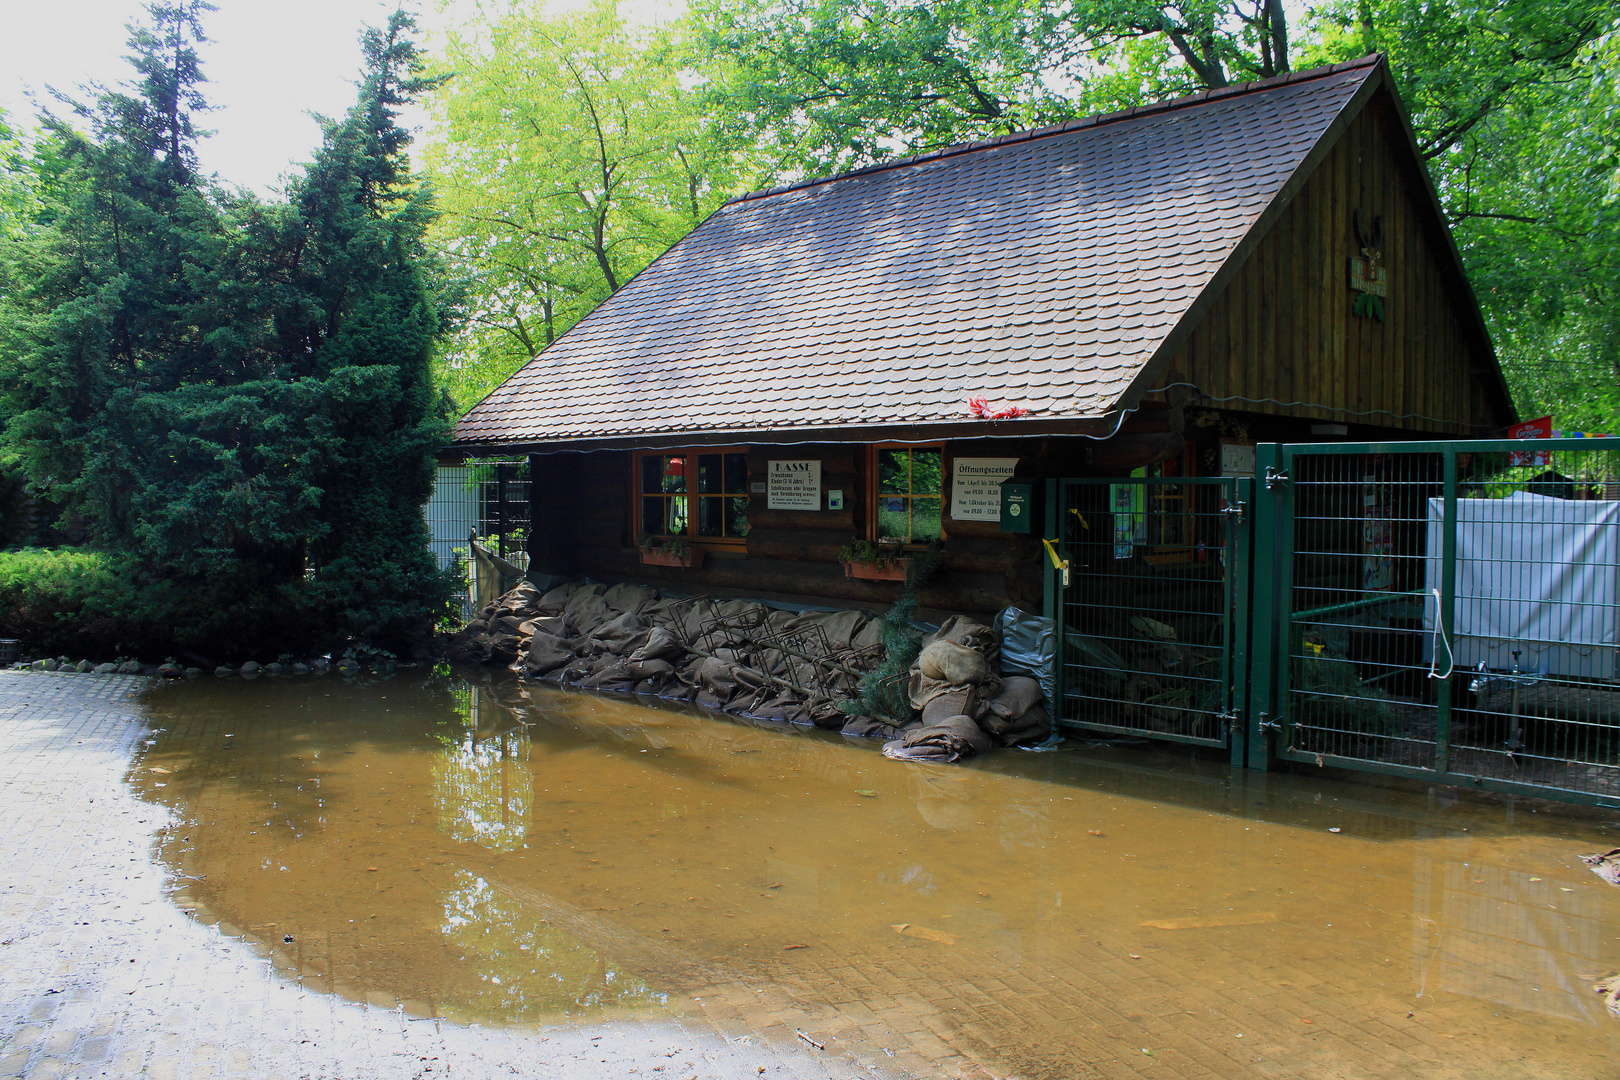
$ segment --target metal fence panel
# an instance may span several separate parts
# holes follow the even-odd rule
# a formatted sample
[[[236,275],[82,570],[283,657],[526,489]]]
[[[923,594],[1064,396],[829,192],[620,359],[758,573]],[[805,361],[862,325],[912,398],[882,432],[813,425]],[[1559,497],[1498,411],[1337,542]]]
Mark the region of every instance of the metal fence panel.
[[[1066,479],[1055,484],[1056,514],[1047,535],[1057,537],[1053,557],[1058,577],[1052,597],[1060,628],[1061,722],[1093,730],[1227,748],[1239,709],[1246,644],[1248,552],[1243,524],[1248,481],[1234,478]]]
[[[526,566],[530,518],[530,482],[527,461],[480,462],[469,466],[438,466],[432,494],[423,512],[430,531],[431,543],[441,569],[460,563],[468,574],[468,593],[463,598],[464,614],[470,617],[475,606],[471,591],[469,533],[476,533],[502,557]]]
[[[1261,495],[1284,549],[1256,593],[1270,667],[1257,680],[1256,743],[1271,737],[1277,757],[1589,802],[1620,802],[1620,440],[1565,440],[1289,445],[1262,449],[1261,468],[1272,475]]]

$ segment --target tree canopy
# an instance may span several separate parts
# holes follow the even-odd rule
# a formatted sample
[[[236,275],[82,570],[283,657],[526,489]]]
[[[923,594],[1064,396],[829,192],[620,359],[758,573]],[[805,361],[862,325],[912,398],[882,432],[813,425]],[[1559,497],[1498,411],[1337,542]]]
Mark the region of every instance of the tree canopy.
[[[428,157],[444,214],[436,234],[448,258],[464,273],[478,301],[446,367],[447,381],[464,408],[543,348],[709,214],[731,192],[750,159],[687,85],[680,35],[630,28],[607,0],[582,11],[551,17],[523,9],[450,31],[436,62],[445,87],[433,99],[438,137]]]
[[[446,435],[446,414],[430,366],[449,308],[421,241],[433,214],[426,192],[411,181],[397,108],[427,88],[404,15],[364,37],[366,63],[357,104],[343,120],[326,123],[324,143],[282,202],[269,204],[219,189],[196,171],[197,117],[206,109],[195,48],[209,4],[189,0],[150,7],[151,23],[131,31],[133,83],[74,108],[85,132],[63,119],[46,119],[46,138],[59,147],[63,173],[42,192],[38,227],[9,245],[6,294],[0,300],[0,453],[103,547],[129,558],[151,625],[171,627],[169,645],[215,652],[347,639],[397,644],[428,628],[448,592],[427,545],[420,507],[430,491],[433,453]]]
[[[1401,0],[1336,0],[1287,7],[1276,0],[1191,0],[1167,5],[1128,0],[697,0],[683,19],[656,32],[634,32],[605,6],[575,19],[543,20],[515,13],[454,35],[439,60],[455,76],[438,105],[443,122],[432,165],[455,210],[441,223],[443,244],[470,267],[473,318],[481,330],[452,346],[459,400],[464,407],[593,306],[727,195],[781,180],[817,176],[956,143],[1382,51],[1387,56],[1523,408],[1555,408],[1580,425],[1620,427],[1611,396],[1569,393],[1602,374],[1612,386],[1616,298],[1608,284],[1617,234],[1612,98],[1617,11],[1609,0],[1508,0],[1484,6]],[[684,182],[709,195],[688,207],[669,198]],[[597,101],[612,121],[596,133],[586,118]]]

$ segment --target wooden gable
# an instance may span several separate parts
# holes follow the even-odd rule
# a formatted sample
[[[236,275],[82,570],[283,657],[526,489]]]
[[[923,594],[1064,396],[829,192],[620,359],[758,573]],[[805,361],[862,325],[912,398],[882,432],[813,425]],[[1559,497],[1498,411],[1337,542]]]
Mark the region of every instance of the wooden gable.
[[[1184,380],[1216,407],[1430,433],[1477,437],[1499,432],[1515,415],[1478,309],[1394,94],[1379,85],[1298,184],[1224,287],[1213,294],[1205,311],[1167,361],[1151,366],[1150,387]],[[1387,287],[1382,320],[1355,312],[1349,262],[1362,253],[1354,222],[1357,209],[1368,219],[1381,216]]]

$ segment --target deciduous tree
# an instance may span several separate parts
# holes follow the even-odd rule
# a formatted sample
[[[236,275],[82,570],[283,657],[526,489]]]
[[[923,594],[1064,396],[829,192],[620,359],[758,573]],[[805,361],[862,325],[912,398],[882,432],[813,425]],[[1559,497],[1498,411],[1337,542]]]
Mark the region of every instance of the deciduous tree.
[[[678,36],[670,30],[639,30],[627,25],[611,3],[601,2],[581,12],[553,17],[515,9],[494,22],[465,25],[449,33],[436,60],[446,84],[433,103],[439,129],[428,159],[444,215],[435,236],[469,280],[471,319],[449,354],[447,381],[465,408],[592,309],[731,195],[743,166],[726,128],[700,112]]]

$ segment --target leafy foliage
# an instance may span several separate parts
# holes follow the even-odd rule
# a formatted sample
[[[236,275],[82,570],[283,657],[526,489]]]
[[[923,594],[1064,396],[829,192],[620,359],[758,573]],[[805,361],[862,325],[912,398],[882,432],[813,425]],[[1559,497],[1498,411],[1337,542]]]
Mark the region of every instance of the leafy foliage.
[[[942,545],[937,541],[912,557],[906,580],[892,606],[881,617],[884,661],[862,677],[856,696],[838,703],[838,708],[851,715],[865,715],[902,725],[910,721],[912,712],[906,678],[922,647],[922,636],[914,622],[921,588],[936,574],[943,564]]]
[[[432,488],[432,454],[446,434],[445,408],[432,380],[431,354],[448,310],[421,241],[433,213],[426,192],[411,184],[395,109],[426,88],[403,15],[365,36],[366,69],[358,103],[342,121],[327,123],[323,148],[280,205],[217,192],[196,172],[194,115],[203,108],[194,48],[206,3],[152,6],[153,27],[131,34],[137,80],[129,93],[104,91],[92,105],[75,106],[89,133],[54,118],[46,123],[65,164],[36,234],[14,244],[10,289],[0,301],[0,397],[6,412],[2,451],[42,491],[86,524],[98,545],[127,555],[149,624],[172,627],[176,644],[210,651],[307,647],[315,637],[401,642],[428,629],[450,593],[430,553],[420,508]]]
[[[635,31],[606,0],[582,11],[553,17],[515,8],[491,23],[467,25],[450,33],[436,63],[447,84],[433,101],[439,137],[428,158],[446,215],[434,235],[469,283],[474,313],[450,351],[444,378],[461,406],[468,407],[610,295],[731,195],[742,160],[734,139],[697,108],[696,98],[683,83],[683,42],[672,33]]]
[[[133,643],[151,638],[152,627],[142,627],[133,612],[136,597],[121,560],[111,555],[84,549],[52,549],[26,548],[0,552],[0,629],[0,635],[21,639],[25,651],[82,658],[109,659],[133,647]]]

